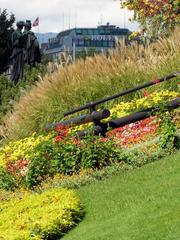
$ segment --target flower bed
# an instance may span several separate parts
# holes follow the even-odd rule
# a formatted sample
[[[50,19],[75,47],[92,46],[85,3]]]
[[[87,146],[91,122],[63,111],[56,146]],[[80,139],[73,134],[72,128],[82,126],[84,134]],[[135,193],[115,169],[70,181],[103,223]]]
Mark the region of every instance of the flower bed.
[[[151,94],[146,91],[148,90],[144,90],[144,97],[142,98],[133,100],[129,102],[122,102],[119,104],[118,104],[110,110],[111,114],[110,117],[113,118],[122,117],[126,115],[134,112],[139,111],[146,108],[155,107],[159,104],[177,97],[180,95],[178,92],[165,90],[166,91],[155,92]]]
[[[27,193],[17,195],[10,198],[4,197],[1,193],[0,206],[0,239],[9,240],[13,240],[17,239],[28,240],[32,239],[36,240],[45,239],[58,239],[69,230],[76,225],[78,221],[82,218],[83,214],[82,208],[80,204],[79,200],[73,191],[64,189],[53,189],[55,190],[48,191],[41,194],[37,194]]]
[[[146,141],[157,135],[157,130],[159,125],[159,121],[155,115],[154,117],[150,117],[144,120],[139,121],[125,126],[123,127],[117,128],[108,133],[107,136],[111,136],[112,137],[119,143],[121,147],[129,147],[137,143],[142,143],[140,142]]]
[[[88,136],[81,140],[74,137],[71,129],[58,125],[56,129],[57,135],[52,133],[45,136],[37,136],[34,134],[28,138],[11,143],[1,150],[0,155],[0,188],[10,189],[18,187],[26,187],[30,188],[38,184],[48,177],[52,177],[57,174],[69,175],[78,174],[83,170],[91,169],[93,170],[102,168],[115,162],[130,162],[127,154],[124,154],[124,149],[151,139],[157,136],[157,131],[161,122],[162,116],[157,117],[150,117],[144,120],[115,129],[112,131],[108,132],[105,138]],[[139,110],[146,107],[150,107],[154,103],[159,103],[178,96],[178,93],[165,91],[167,92],[160,92],[158,96],[155,92],[152,97],[147,96],[138,100],[140,102],[133,101],[116,105],[111,111],[112,118],[119,117],[127,109],[127,114],[138,108]],[[164,136],[163,143],[163,147],[166,147],[169,140],[169,138],[173,144],[176,128],[169,118],[169,121],[163,120],[165,124],[163,132]],[[178,123],[179,121],[178,109],[177,112],[174,116],[175,122]],[[164,115],[168,120],[168,115]]]
[[[110,118],[104,119],[105,123],[114,118],[120,118],[135,112],[140,111],[143,109],[147,108],[154,107],[158,106],[160,104],[173,99],[179,96],[180,96],[180,94],[179,92],[164,90],[159,92],[155,92],[151,94],[146,90],[143,91],[144,96],[143,98],[137,99],[127,102],[122,102],[118,104],[117,104],[112,108],[110,110]],[[78,126],[72,128],[72,131],[78,131],[83,130],[89,128],[94,124],[91,123],[87,123],[89,124],[86,124]]]

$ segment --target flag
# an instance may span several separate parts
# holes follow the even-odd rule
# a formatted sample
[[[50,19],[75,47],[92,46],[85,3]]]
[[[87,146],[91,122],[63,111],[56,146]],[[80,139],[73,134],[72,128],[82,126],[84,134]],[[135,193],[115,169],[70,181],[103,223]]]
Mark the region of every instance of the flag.
[[[32,27],[33,26],[34,27],[39,26],[39,17],[37,17],[33,23]]]

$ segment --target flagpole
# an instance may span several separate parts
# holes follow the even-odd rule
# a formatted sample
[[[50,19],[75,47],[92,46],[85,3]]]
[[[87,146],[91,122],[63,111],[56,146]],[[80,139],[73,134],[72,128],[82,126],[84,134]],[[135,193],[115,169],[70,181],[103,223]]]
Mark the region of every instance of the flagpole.
[[[39,25],[40,21],[38,21],[38,43],[39,41]]]
[[[126,9],[124,9],[124,28],[126,28]]]
[[[37,30],[36,34],[37,36],[38,42],[39,40],[39,17],[37,17],[33,23],[32,27],[33,26],[34,27],[38,27]]]

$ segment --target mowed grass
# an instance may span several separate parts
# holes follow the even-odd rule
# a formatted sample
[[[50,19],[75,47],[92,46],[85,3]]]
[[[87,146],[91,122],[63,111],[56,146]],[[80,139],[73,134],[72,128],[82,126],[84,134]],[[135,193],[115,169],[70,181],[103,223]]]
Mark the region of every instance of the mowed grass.
[[[80,188],[78,191],[80,197],[85,206],[86,211],[86,215],[83,221],[78,226],[65,236],[64,235],[63,240],[180,240],[180,152],[175,155],[167,157],[160,161],[149,164],[141,168],[118,175],[104,181],[88,186]]]

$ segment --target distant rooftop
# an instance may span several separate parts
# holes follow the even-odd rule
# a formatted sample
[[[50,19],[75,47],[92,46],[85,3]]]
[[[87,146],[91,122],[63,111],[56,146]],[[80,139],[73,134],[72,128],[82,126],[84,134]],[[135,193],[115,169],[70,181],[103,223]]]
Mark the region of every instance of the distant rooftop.
[[[73,31],[75,31],[76,35],[130,35],[131,31],[129,29],[125,28],[121,28],[114,26],[116,25],[111,25],[108,23],[105,25],[101,25],[96,28],[74,28],[60,32],[57,36],[57,38],[61,38],[62,37],[67,36]]]
[[[114,25],[110,25],[110,23],[108,21],[106,25],[99,25],[98,28],[116,28],[116,26]],[[118,27],[117,26],[117,28],[118,28]]]

